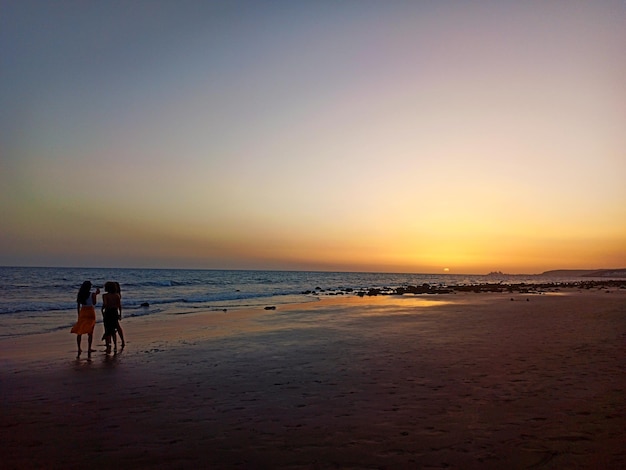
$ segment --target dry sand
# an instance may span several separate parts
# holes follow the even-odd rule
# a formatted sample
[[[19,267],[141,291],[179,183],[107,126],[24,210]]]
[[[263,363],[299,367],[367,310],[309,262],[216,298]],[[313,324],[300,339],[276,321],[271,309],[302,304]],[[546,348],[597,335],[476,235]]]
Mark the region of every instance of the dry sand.
[[[534,295],[474,294],[451,294],[420,299],[406,297],[332,298],[315,303],[264,310],[132,318],[123,322],[128,341],[126,349],[114,356],[106,356],[100,342],[91,358],[74,359],[75,337],[67,332],[0,341],[2,407],[0,425],[2,468],[401,468],[626,468],[626,290],[603,290]]]

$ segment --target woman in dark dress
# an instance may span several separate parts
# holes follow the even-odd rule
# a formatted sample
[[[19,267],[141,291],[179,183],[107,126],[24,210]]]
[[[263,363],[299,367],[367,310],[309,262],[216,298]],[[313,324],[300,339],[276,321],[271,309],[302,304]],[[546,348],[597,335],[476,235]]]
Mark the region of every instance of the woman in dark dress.
[[[124,333],[121,325],[122,315],[121,290],[120,284],[118,282],[114,282],[114,283],[116,287],[116,292],[119,294],[120,298],[120,304],[118,312],[117,334],[118,333],[119,334],[121,341],[121,348],[125,348],[125,344]]]
[[[111,339],[114,344],[114,351],[117,351],[117,346],[116,331],[118,327],[118,316],[121,311],[121,298],[117,288],[116,283],[110,281],[105,283],[104,289],[106,293],[102,297],[103,302],[102,306],[103,322],[105,330],[104,337],[106,344],[106,350],[109,354],[111,347]]]

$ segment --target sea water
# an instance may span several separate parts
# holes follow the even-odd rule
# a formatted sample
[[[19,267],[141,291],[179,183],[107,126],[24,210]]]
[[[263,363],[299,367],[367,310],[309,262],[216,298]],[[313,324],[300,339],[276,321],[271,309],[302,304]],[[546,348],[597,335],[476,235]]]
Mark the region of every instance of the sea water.
[[[124,317],[202,312],[208,314],[213,312],[239,308],[260,308],[282,304],[316,301],[320,296],[372,288],[390,288],[428,284],[435,286],[469,285],[490,282],[519,283],[534,283],[551,281],[545,277],[531,276],[503,276],[412,274],[322,272],[206,270],[164,269],[59,268],[0,267],[0,338],[69,329],[76,319],[76,295],[83,281],[88,280],[101,289],[106,281],[117,281],[121,284]]]

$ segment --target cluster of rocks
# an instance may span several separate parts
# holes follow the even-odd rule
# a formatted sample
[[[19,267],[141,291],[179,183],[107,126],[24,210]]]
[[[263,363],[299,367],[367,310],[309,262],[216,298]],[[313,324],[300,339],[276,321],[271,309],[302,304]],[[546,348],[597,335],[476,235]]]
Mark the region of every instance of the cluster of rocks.
[[[310,295],[356,295],[362,297],[367,296],[390,295],[401,295],[410,294],[414,295],[431,294],[448,294],[460,292],[487,293],[518,293],[527,294],[547,292],[557,292],[561,289],[577,288],[583,290],[613,288],[626,289],[626,283],[622,280],[594,280],[590,281],[562,282],[564,283],[551,282],[533,284],[521,283],[514,284],[498,283],[487,283],[471,285],[460,285],[452,286],[423,284],[419,286],[404,286],[392,288],[387,287],[358,289],[349,288],[325,289],[318,287],[312,290],[306,290],[301,294]]]

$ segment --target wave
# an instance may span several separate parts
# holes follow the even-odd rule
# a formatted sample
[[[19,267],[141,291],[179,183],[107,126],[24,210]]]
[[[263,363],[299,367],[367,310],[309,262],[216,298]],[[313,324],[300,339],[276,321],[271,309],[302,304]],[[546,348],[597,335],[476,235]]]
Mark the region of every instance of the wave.
[[[7,304],[0,306],[0,315],[31,312],[35,313],[38,312],[63,311],[76,310],[76,304],[69,304],[65,303],[61,304],[55,303],[27,302],[16,305],[7,305]]]
[[[123,312],[132,311],[135,316],[147,314],[142,312],[146,303],[150,308],[150,313],[156,313],[155,307],[177,304],[198,304],[202,306],[213,303],[228,304],[256,299],[262,300],[274,297],[291,296],[303,293],[295,290],[288,291],[266,292],[221,292],[200,294],[194,293],[184,296],[177,296],[172,298],[149,296],[138,298],[123,298]],[[42,312],[66,312],[75,310],[77,305],[73,302],[50,302],[35,301],[31,302],[6,302],[0,306],[0,315],[31,313],[35,315]],[[99,303],[96,308],[98,310],[102,303]]]

